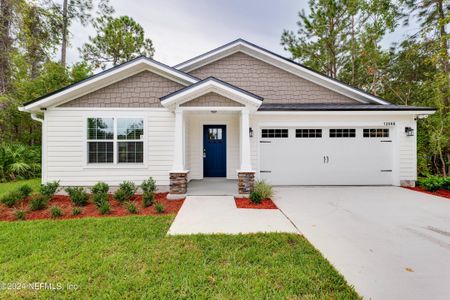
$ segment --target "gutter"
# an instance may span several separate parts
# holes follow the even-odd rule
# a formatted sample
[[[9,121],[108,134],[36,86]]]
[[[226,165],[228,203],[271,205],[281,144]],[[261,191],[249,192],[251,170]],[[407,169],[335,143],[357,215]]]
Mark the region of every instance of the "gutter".
[[[31,116],[32,120],[37,121],[41,123],[43,123],[44,119],[38,118],[36,114],[37,113],[32,113]]]

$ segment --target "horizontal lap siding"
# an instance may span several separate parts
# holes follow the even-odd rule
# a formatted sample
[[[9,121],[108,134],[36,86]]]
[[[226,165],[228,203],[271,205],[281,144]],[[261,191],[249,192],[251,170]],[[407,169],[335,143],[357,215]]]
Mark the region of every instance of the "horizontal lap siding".
[[[149,111],[101,111],[93,112],[78,110],[50,110],[45,113],[47,130],[46,149],[47,156],[44,173],[44,181],[60,180],[61,185],[66,186],[75,185],[90,186],[99,181],[104,181],[111,185],[117,185],[126,179],[139,183],[151,176],[155,178],[158,185],[169,185],[169,178],[168,173],[172,166],[173,158],[174,132],[174,119],[173,114],[165,110]],[[143,116],[146,121],[145,133],[146,137],[146,164],[133,167],[124,168],[119,165],[115,167],[103,167],[99,168],[85,165],[86,152],[85,127],[86,117],[95,115],[102,116],[114,116],[118,117]]]
[[[414,120],[409,122],[404,122],[398,123],[399,137],[399,174],[400,180],[417,180],[417,148],[416,144],[417,142],[416,135],[417,137],[416,123]],[[404,127],[412,127],[414,130],[414,136],[410,137],[406,136]]]

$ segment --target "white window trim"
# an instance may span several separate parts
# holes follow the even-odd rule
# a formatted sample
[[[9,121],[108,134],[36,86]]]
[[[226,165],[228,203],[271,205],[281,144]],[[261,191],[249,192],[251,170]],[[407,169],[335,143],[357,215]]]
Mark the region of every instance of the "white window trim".
[[[118,169],[147,168],[148,166],[147,154],[148,152],[147,146],[148,142],[147,138],[148,134],[147,119],[145,115],[140,114],[136,115],[108,114],[98,114],[94,115],[88,115],[84,116],[83,134],[84,144],[83,151],[84,165],[84,169]],[[114,129],[113,140],[88,140],[87,135],[87,118],[113,118]],[[119,140],[117,137],[117,119],[124,119],[130,118],[134,119],[139,118],[143,119],[143,124],[144,132],[142,140]],[[104,142],[113,141],[113,163],[88,163],[88,150],[87,143],[90,141],[100,141]],[[127,141],[133,142],[138,141],[143,142],[143,163],[118,163],[118,142],[129,142]]]

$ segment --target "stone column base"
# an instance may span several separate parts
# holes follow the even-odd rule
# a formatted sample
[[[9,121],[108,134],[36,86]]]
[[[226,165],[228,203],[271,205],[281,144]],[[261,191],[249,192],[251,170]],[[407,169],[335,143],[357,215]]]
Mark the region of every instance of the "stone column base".
[[[170,185],[168,199],[181,199],[185,197],[186,196],[187,188],[187,178],[189,171],[184,171],[180,172],[170,172]]]
[[[245,195],[249,194],[255,183],[255,172],[242,172],[238,171],[238,188],[239,194],[244,195],[245,193]]]
[[[416,183],[414,180],[400,180],[400,186],[405,187],[415,187]]]

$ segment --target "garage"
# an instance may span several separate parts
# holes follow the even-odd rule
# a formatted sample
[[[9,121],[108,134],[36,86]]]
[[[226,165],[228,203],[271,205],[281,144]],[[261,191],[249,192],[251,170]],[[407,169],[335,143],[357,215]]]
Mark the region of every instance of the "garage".
[[[298,127],[260,128],[260,177],[273,185],[393,185],[393,128],[385,127],[355,127],[351,126],[337,127]]]

